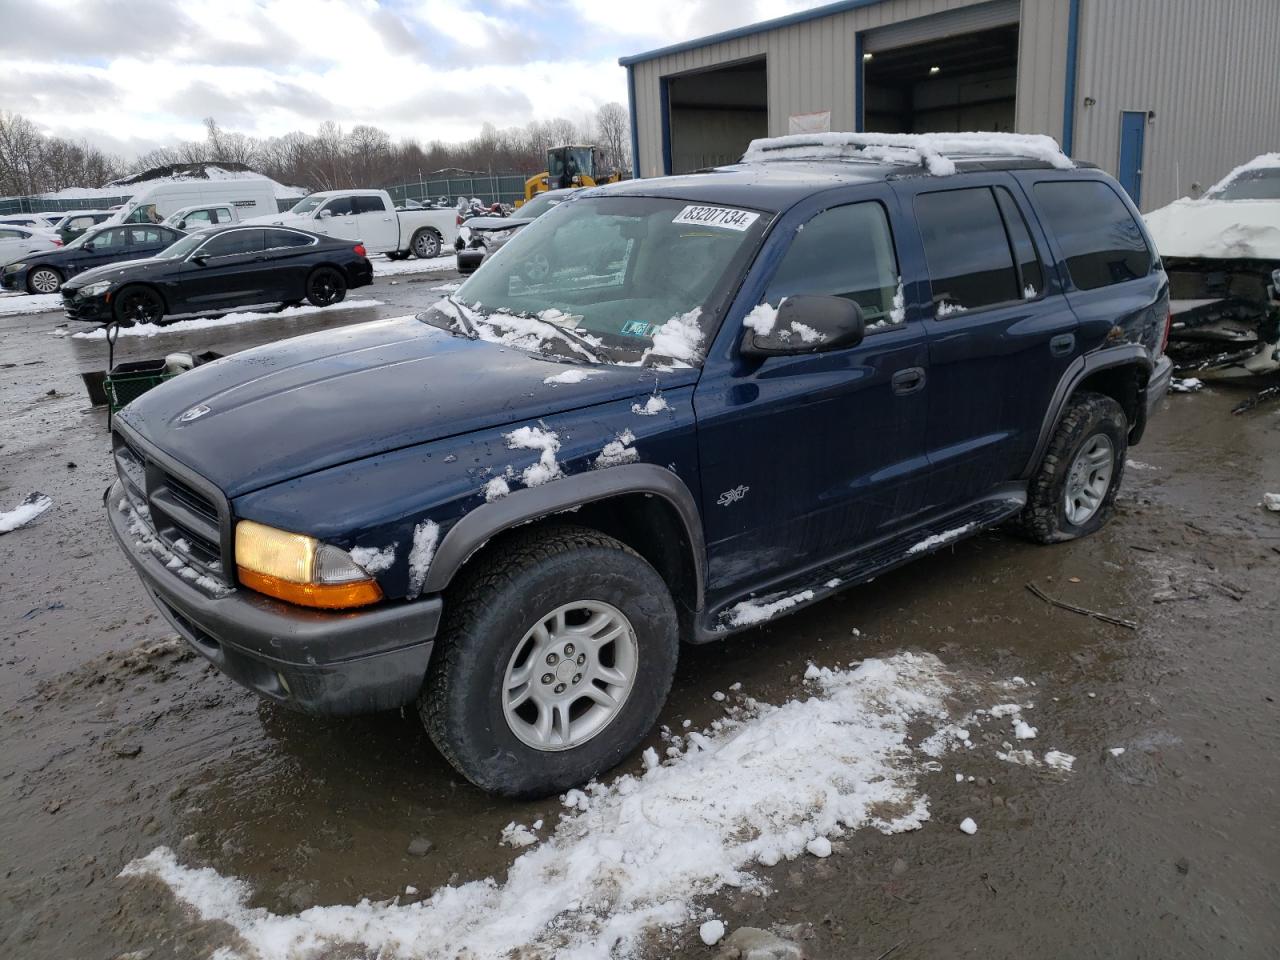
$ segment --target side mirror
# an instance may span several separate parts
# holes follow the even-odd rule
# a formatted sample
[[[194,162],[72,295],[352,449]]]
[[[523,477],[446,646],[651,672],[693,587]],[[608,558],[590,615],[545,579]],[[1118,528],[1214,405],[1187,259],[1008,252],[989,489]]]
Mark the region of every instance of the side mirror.
[[[92,252],[95,248],[95,243],[92,241],[87,241],[82,245],[82,249],[86,252]]]
[[[190,258],[191,262],[203,268],[208,262],[208,256],[203,254],[198,254]]]
[[[183,219],[176,224],[176,228],[180,230],[185,230],[187,225],[187,220]]]
[[[330,219],[333,215],[332,211],[326,208],[319,211],[317,215],[318,219]]]
[[[821,295],[796,295],[784,299],[778,308],[773,326],[766,335],[746,327],[740,349],[741,355],[760,358],[778,355],[797,355],[824,352],[856,346],[863,340],[865,333],[865,319],[859,304],[847,298]]]

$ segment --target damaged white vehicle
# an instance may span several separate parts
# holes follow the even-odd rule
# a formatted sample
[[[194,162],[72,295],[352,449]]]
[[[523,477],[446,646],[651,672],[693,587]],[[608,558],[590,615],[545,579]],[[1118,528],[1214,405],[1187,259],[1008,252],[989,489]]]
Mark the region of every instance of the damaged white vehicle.
[[[1233,379],[1263,376],[1280,371],[1280,305],[1276,301],[1280,280],[1280,153],[1267,153],[1235,169],[1198,199],[1184,198],[1145,216],[1147,226],[1163,259],[1171,284],[1172,339],[1184,343],[1184,355],[1199,358],[1199,377]]]

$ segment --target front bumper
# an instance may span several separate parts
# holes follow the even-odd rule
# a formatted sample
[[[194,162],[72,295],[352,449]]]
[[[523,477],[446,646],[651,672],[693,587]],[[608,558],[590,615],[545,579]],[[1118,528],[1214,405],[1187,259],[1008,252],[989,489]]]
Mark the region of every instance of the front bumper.
[[[443,605],[438,595],[411,603],[389,603],[349,613],[334,613],[292,606],[242,588],[215,597],[178,575],[129,531],[129,520],[117,505],[124,494],[118,480],[103,494],[111,530],[162,614],[192,648],[232,679],[268,699],[307,713],[326,715],[357,715],[398,708],[413,703],[422,687]]]
[[[25,292],[26,288],[26,269],[7,272],[0,273],[0,287],[7,291]]]
[[[75,296],[75,292],[64,288],[62,296],[63,312],[66,317],[73,320],[91,322],[107,322],[114,318],[111,307],[104,296],[100,296],[81,298]]]

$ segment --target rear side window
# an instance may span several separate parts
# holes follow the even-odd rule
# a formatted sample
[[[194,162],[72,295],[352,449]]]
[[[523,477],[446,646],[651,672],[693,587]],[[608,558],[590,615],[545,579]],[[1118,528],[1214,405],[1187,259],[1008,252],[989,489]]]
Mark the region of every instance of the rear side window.
[[[1043,270],[1037,251],[1028,229],[1025,219],[1009,191],[1002,187],[996,187],[995,194],[1005,225],[1018,269],[1021,294],[1024,299],[1036,299],[1044,289]]]
[[[226,256],[259,252],[263,250],[263,230],[235,230],[211,238],[200,250],[201,254],[210,257]]]
[[[134,245],[156,245],[170,242],[171,236],[164,231],[154,228],[139,227],[130,229],[131,241]]]
[[[916,216],[925,249],[936,313],[938,317],[1023,298],[1002,217],[991,188],[981,187],[918,195],[915,201]]]
[[[768,287],[764,300],[776,307],[788,295],[826,295],[843,297],[857,302],[863,310],[868,328],[878,324],[902,322],[901,311],[894,311],[894,300],[899,284],[899,274],[890,228],[883,208],[878,202],[862,202],[830,209],[818,214],[798,231]]]
[[[311,245],[313,241],[310,237],[292,231],[282,230],[266,230],[266,249],[274,249],[307,246]]]
[[[378,196],[358,196],[353,198],[354,204],[354,211],[357,213],[364,213],[385,212],[386,208],[383,199]]]
[[[1080,290],[1091,290],[1143,277],[1151,271],[1152,255],[1138,225],[1118,195],[1105,182],[1078,180],[1036,183],[1034,191],[1048,230],[1054,234],[1063,251],[1073,284]]]
[[[0,239],[15,239],[24,238],[29,235],[15,229],[0,229]]]

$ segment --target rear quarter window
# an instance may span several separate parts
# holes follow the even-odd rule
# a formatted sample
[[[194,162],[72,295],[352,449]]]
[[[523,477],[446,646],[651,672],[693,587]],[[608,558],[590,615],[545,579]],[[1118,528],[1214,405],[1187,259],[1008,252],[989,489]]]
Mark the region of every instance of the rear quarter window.
[[[1034,185],[1034,194],[1047,230],[1056,237],[1065,259],[1072,282],[1079,290],[1091,290],[1144,277],[1151,271],[1153,257],[1140,228],[1119,196],[1106,182],[1089,180],[1040,182]]]

